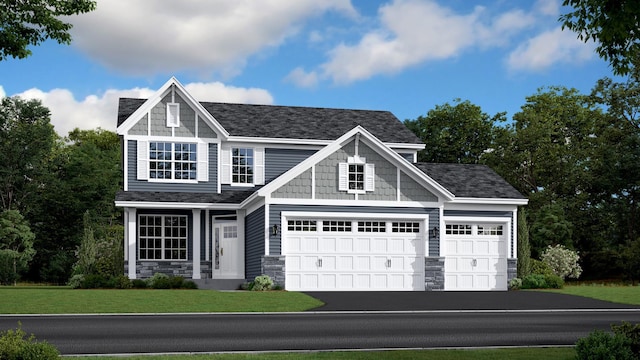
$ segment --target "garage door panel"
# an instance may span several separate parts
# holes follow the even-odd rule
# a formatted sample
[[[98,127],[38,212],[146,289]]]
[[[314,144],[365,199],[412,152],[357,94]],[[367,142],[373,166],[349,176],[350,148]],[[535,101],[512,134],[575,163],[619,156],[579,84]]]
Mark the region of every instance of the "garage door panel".
[[[299,250],[300,248],[299,252],[304,253],[317,253],[318,251],[318,238],[316,237],[302,237],[298,239],[300,243]]]
[[[337,271],[344,272],[350,272],[355,270],[354,263],[354,258],[351,256],[338,256],[337,265]]]
[[[336,247],[336,251],[339,253],[353,253],[354,251],[354,245],[353,238],[344,237],[340,237],[337,242]]]
[[[321,237],[319,243],[318,242],[317,252],[320,253],[336,253],[336,245],[337,239],[333,237]]]

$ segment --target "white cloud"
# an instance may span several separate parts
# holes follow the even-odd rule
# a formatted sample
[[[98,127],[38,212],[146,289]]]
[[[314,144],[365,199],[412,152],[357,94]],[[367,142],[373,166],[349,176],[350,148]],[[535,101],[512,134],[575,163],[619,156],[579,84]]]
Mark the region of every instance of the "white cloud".
[[[298,67],[293,70],[285,77],[285,81],[293,83],[297,86],[301,87],[308,88],[316,86],[319,80],[317,72],[312,71],[307,73],[302,67]]]
[[[567,31],[563,31],[559,26],[553,30],[544,32],[517,47],[509,56],[506,63],[511,71],[542,71],[557,63],[561,63],[572,64],[581,63],[590,59],[594,56],[595,43],[591,42],[586,44],[576,38],[575,32]]]
[[[6,95],[6,94],[2,86],[0,84],[0,99],[4,98]]]
[[[534,17],[519,10],[504,13],[494,17],[486,16],[486,8],[476,7],[469,14],[460,14],[431,0],[397,0],[379,9],[380,27],[364,35],[356,45],[340,44],[330,51],[328,61],[320,66],[322,77],[331,79],[335,83],[343,84],[366,79],[379,74],[393,74],[420,63],[457,57],[464,51],[474,47],[481,48],[504,45],[514,34],[534,23]]]
[[[535,9],[540,13],[547,16],[557,17],[560,13],[560,5],[559,0],[538,0],[534,6]]]
[[[120,89],[109,89],[101,95],[91,95],[81,99],[76,99],[68,89],[55,89],[45,92],[37,88],[33,88],[16,95],[27,99],[39,99],[51,112],[51,121],[57,133],[61,136],[65,136],[76,127],[84,130],[100,128],[115,131],[117,116],[118,99],[122,97],[141,98],[147,98],[156,91],[148,88]],[[273,103],[273,98],[267,90],[253,88],[241,88],[225,85],[219,82],[197,83],[186,84],[185,88],[199,101],[209,101],[268,104]]]
[[[73,44],[92,57],[110,68],[133,74],[153,74],[157,72],[172,73],[185,69],[208,73],[235,74],[242,69],[248,57],[270,47],[278,46],[289,36],[295,33],[305,20],[328,11],[337,11],[350,17],[357,16],[349,0],[300,0],[292,1],[270,0],[255,1],[251,0],[196,0],[184,1],[166,0],[146,1],[110,0],[100,2],[94,12],[68,18],[75,26],[72,30]]]

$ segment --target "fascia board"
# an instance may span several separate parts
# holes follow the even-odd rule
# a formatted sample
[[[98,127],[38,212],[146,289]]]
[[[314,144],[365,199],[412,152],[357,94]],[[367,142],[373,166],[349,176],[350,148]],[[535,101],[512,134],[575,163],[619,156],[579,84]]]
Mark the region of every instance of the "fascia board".
[[[283,144],[290,145],[326,146],[334,142],[335,140],[304,139],[290,138],[279,138],[259,137],[229,136],[225,141],[240,143],[250,143],[273,144],[279,145]],[[424,149],[425,145],[423,144],[386,143],[383,143],[388,147],[395,150],[408,150],[412,151]]]
[[[171,202],[155,202],[133,201],[115,201],[115,207],[125,207],[149,209],[211,209],[232,210],[236,210],[241,208],[239,204],[230,204],[208,203],[193,203]]]
[[[451,201],[451,203],[460,204],[484,204],[505,205],[527,205],[529,200],[527,199],[516,199],[494,198],[467,198],[457,197]]]

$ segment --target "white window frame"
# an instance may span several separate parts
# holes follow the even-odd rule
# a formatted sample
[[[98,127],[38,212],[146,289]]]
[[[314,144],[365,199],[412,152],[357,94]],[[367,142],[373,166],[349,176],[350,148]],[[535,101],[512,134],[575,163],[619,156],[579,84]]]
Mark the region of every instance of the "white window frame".
[[[265,181],[264,168],[265,170],[265,148],[261,147],[244,146],[241,144],[236,144],[232,145],[225,145],[221,146],[220,161],[220,184],[243,187],[252,187],[256,185],[263,185]],[[245,183],[233,181],[233,170],[234,166],[233,161],[233,149],[250,149],[253,153],[252,176],[253,177],[252,182],[247,182]]]
[[[169,127],[179,127],[180,125],[180,104],[178,103],[167,103],[166,106],[166,126]]]
[[[167,139],[169,138],[159,139],[149,140],[137,140],[137,180],[153,182],[190,183],[204,182],[209,181],[208,160],[208,150],[209,144],[202,142],[194,142],[193,139]],[[165,162],[171,162],[171,178],[157,179],[159,178],[151,178],[151,162],[158,161],[155,159],[150,159],[151,147],[151,143],[171,143],[171,160]],[[195,159],[188,162],[180,160],[176,160],[175,153],[175,148],[176,144],[183,144],[196,145]],[[175,163],[195,163],[196,169],[195,168],[196,177],[193,179],[175,179]]]
[[[188,261],[189,253],[189,221],[187,215],[167,214],[138,214],[138,260],[143,261]],[[142,240],[143,238],[149,241],[153,238],[160,238],[160,258],[154,258],[142,257]],[[160,226],[161,232],[159,236],[151,235],[147,232],[147,234],[143,236],[141,231],[142,227],[142,217],[161,217]],[[167,258],[166,255],[167,248],[166,243],[167,240],[171,240],[184,241],[185,244],[184,249],[177,247],[178,251],[184,251],[184,258]],[[185,226],[178,226],[178,229],[184,228],[185,232],[183,236],[179,234],[175,236],[166,233],[168,228],[164,220],[171,217],[184,219]],[[148,222],[145,226],[149,229],[156,226],[148,226]],[[150,249],[148,246],[145,249]]]
[[[339,191],[345,191],[351,194],[364,194],[368,192],[373,192],[375,189],[375,165],[372,163],[366,163],[366,158],[355,156],[348,158],[346,163],[339,163],[338,169],[339,173],[338,175]],[[352,181],[349,176],[353,174],[349,170],[349,165],[361,165],[363,170],[363,189],[352,189],[350,185]]]

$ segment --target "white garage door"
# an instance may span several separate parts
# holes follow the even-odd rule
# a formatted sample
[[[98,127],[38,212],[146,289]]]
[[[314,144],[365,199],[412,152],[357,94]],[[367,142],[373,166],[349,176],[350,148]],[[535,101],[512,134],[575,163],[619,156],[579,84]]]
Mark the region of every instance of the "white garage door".
[[[286,275],[285,286],[286,290],[307,291],[391,291],[424,290],[424,253],[425,239],[423,235],[424,221],[372,219],[359,220],[287,219],[283,233],[283,250]]]
[[[445,265],[445,290],[507,290],[507,231],[506,226],[499,224],[479,224],[447,223],[445,231],[446,250]]]

